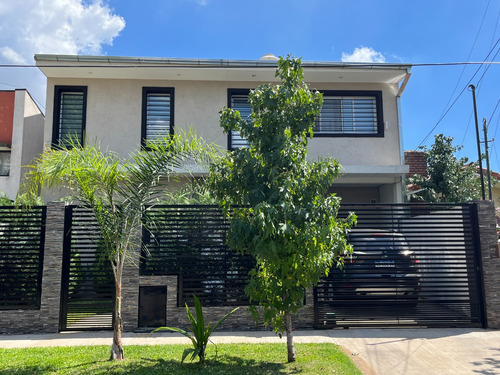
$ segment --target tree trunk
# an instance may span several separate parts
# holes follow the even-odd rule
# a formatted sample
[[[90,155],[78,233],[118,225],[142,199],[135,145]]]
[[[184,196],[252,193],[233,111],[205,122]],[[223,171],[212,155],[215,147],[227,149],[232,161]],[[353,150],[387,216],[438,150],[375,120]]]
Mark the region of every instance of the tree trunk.
[[[287,339],[287,341],[288,363],[297,361],[296,360],[296,356],[294,348],[293,337],[292,321],[292,317],[291,313],[287,312],[285,314],[285,328]]]
[[[122,293],[121,288],[121,282],[116,282],[116,293],[114,311],[114,315],[113,330],[114,328],[113,337],[113,342],[111,350],[111,355],[110,360],[120,361],[124,359],[124,353],[122,345],[122,340],[123,322],[121,312]]]

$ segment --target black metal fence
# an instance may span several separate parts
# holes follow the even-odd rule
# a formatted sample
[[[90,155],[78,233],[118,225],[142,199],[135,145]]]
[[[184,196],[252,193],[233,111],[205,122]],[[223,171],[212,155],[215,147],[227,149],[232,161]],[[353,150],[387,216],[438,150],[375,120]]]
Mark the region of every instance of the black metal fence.
[[[42,278],[46,212],[46,207],[41,206],[27,209],[3,206],[0,210],[0,309],[39,309],[41,302],[41,286]]]
[[[155,206],[149,213],[150,219],[157,224],[149,230],[144,230],[143,237],[146,251],[142,253],[141,275],[178,275],[178,305],[182,306],[185,302],[192,299],[193,294],[197,296],[204,306],[235,306],[248,304],[248,300],[244,293],[244,289],[248,281],[248,273],[253,266],[253,262],[250,257],[241,255],[229,249],[226,244],[226,234],[229,223],[217,206],[197,205],[173,205],[169,206]]]
[[[315,287],[315,325],[319,328],[342,326],[393,326],[397,325],[414,326],[484,326],[484,317],[479,250],[476,219],[476,206],[472,204],[458,205],[343,205],[340,215],[346,215],[348,211],[354,211],[358,217],[358,225],[349,238],[354,248],[353,258],[347,261],[343,270],[335,269]]]
[[[332,269],[329,276],[323,279],[314,290],[315,324],[317,328],[344,326],[461,326],[478,327],[484,325],[484,313],[476,208],[474,204],[452,205],[343,205],[339,214],[344,217],[351,210],[358,215],[358,225],[349,238],[356,252],[346,263],[344,270]],[[149,212],[151,222],[156,224],[143,232],[144,248],[140,265],[140,275],[149,276],[173,275],[178,277],[177,305],[181,306],[196,294],[205,306],[243,305],[249,303],[244,293],[253,260],[228,249],[225,239],[229,223],[217,206],[173,205],[152,207]],[[64,318],[61,329],[110,328],[113,291],[109,264],[98,257],[98,232],[89,210],[73,207],[67,209],[67,232],[64,259],[62,314]]]

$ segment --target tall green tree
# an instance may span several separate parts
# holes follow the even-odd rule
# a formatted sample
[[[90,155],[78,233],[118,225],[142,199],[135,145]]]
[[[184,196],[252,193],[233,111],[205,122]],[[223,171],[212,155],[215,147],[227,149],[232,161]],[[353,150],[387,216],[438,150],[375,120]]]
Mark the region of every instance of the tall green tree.
[[[322,104],[322,95],[317,92],[311,92],[303,80],[303,72],[300,59],[280,58],[276,75],[281,79],[281,85],[263,85],[250,92],[249,99],[252,111],[249,119],[242,119],[239,112],[228,108],[222,109],[220,123],[225,131],[239,131],[249,142],[249,147],[236,150],[211,167],[209,185],[227,213],[231,210],[232,217],[227,239],[230,247],[243,253],[252,255],[256,260],[256,266],[251,272],[251,280],[245,291],[253,305],[250,309],[257,320],[261,314],[265,323],[271,325],[278,334],[286,332],[289,363],[295,361],[293,338],[292,316],[302,307],[306,289],[316,284],[335,262],[341,262],[342,256],[352,250],[346,242],[346,234],[355,217],[344,220],[336,218],[341,198],[328,194],[328,190],[342,169],[335,159],[324,159],[310,164],[306,159],[309,136],[313,135],[312,129]]]
[[[477,174],[475,164],[469,162],[468,158],[465,157],[458,159],[455,155],[463,146],[453,146],[453,138],[439,134],[435,136],[435,141],[431,148],[423,147],[424,157],[427,163],[428,171],[428,176],[415,175],[409,178],[408,183],[416,185],[421,189],[413,195],[419,200],[430,203],[438,203],[442,202],[459,203],[480,199],[481,195],[481,189],[480,178]]]
[[[139,254],[137,247],[141,242],[141,230],[147,209],[153,205],[159,192],[165,189],[159,179],[163,177],[170,177],[193,162],[200,164],[207,161],[214,150],[191,133],[156,140],[147,144],[147,150],[140,150],[134,153],[130,161],[124,161],[111,151],[102,152],[99,145],[83,147],[74,143],[67,147],[48,150],[37,159],[29,174],[31,192],[37,192],[43,187],[64,187],[68,189],[72,198],[91,209],[97,221],[100,233],[99,248],[110,263],[113,271],[115,286],[114,323],[113,341],[110,360],[122,360],[124,356],[122,341],[123,320],[122,315],[122,277],[124,265],[128,261],[136,261]]]

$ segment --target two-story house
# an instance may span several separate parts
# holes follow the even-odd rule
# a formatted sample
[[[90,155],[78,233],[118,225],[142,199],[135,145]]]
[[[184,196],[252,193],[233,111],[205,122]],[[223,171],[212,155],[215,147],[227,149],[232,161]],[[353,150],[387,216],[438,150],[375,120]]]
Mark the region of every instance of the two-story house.
[[[17,194],[24,177],[25,171],[23,167],[31,163],[36,156],[43,151],[44,118],[43,114],[26,89],[19,89],[17,90],[6,90],[0,91],[0,191],[6,194],[9,199],[14,200]]]
[[[275,82],[276,58],[269,54],[258,60],[215,60],[91,56],[35,55],[37,66],[47,77],[47,99],[44,141],[47,146],[60,144],[69,133],[91,141],[97,141],[125,157],[147,139],[153,138],[158,134],[166,135],[191,126],[205,140],[229,149],[244,146],[245,142],[238,134],[224,134],[219,124],[219,111],[224,105],[236,108],[244,115],[249,114],[248,92],[262,83]],[[410,64],[368,64],[319,62],[305,62],[303,63],[305,79],[311,87],[323,93],[324,103],[309,148],[309,158],[313,160],[320,156],[334,156],[342,165],[345,172],[332,189],[346,202],[357,203],[402,202],[403,196],[402,177],[409,171],[402,158],[401,135],[400,99],[410,75]]]

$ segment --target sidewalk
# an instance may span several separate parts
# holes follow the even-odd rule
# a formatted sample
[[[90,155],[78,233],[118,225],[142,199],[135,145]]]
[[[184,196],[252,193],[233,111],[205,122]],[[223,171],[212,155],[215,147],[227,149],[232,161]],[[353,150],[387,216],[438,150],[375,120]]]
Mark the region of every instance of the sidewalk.
[[[473,329],[423,329],[359,329],[315,331],[295,331],[295,343],[334,343],[342,346],[355,362],[368,374],[389,375],[439,375],[500,374],[500,331]],[[103,332],[70,332],[40,335],[0,335],[0,348],[12,348],[79,345],[111,345],[112,331]],[[188,339],[177,334],[167,332],[163,333],[123,333],[123,345],[139,345],[190,344]],[[265,331],[255,332],[215,332],[213,342],[218,343],[235,343],[244,342],[251,343],[286,342],[285,338],[281,339],[271,332]],[[369,366],[363,366],[363,359]]]

